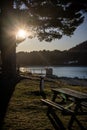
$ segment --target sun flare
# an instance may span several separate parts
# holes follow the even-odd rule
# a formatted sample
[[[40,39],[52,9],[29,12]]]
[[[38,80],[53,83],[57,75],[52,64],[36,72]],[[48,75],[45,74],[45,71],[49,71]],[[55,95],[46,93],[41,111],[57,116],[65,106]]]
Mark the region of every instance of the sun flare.
[[[25,30],[23,29],[19,29],[17,33],[17,38],[26,38],[27,34]]]

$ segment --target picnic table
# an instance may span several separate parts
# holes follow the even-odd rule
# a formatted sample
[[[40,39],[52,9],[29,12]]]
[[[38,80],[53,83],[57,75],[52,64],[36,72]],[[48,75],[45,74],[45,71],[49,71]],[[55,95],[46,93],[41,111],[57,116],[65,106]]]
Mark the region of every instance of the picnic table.
[[[40,100],[48,106],[48,108],[47,113],[48,117],[52,117],[50,118],[52,123],[54,126],[54,127],[56,130],[60,128],[61,129],[65,130],[66,129],[63,124],[61,120],[59,118],[55,111],[55,109],[56,109],[60,110],[63,115],[65,115],[70,116],[68,124],[68,129],[71,129],[73,125],[74,121],[76,121],[81,130],[86,130],[87,128],[85,128],[85,125],[84,127],[78,118],[78,114],[80,116],[86,115],[84,116],[87,116],[87,95],[86,93],[78,92],[78,91],[67,88],[53,88],[52,91],[53,95],[51,100],[47,99],[42,99]],[[53,117],[53,122],[51,118]]]

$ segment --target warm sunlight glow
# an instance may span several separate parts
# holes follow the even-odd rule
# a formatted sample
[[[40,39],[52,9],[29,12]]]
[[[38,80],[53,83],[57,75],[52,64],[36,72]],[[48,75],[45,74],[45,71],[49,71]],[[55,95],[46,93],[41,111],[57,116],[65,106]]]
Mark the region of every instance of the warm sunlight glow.
[[[17,34],[17,38],[26,38],[27,33],[26,32],[25,30],[21,29],[19,30],[18,30]]]
[[[32,30],[29,28],[29,29],[26,27],[22,27],[15,29],[16,31],[15,30],[16,38],[16,43],[18,44],[22,42],[26,39],[29,38],[29,39],[33,38],[34,35]]]

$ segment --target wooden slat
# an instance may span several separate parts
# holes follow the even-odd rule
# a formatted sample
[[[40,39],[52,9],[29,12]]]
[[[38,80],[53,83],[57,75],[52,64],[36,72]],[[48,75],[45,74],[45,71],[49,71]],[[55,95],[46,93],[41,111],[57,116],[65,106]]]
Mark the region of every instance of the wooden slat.
[[[61,105],[50,100],[46,99],[41,99],[42,102],[49,106],[51,106],[57,109],[58,109],[64,113],[65,112],[67,114],[71,114],[69,115],[73,114],[73,111],[70,110],[65,108]]]
[[[79,100],[83,100],[86,101],[87,99],[87,94],[85,93],[80,92],[70,89],[66,88],[62,88],[60,89],[53,89],[51,90],[55,93],[62,93],[68,96],[74,97],[75,98]]]

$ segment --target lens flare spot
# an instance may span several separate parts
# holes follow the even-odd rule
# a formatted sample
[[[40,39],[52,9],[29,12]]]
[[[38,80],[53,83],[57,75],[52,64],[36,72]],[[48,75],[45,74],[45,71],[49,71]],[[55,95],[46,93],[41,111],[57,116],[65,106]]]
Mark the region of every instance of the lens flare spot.
[[[27,35],[25,30],[21,29],[19,30],[18,30],[17,34],[17,38],[25,38],[26,36]]]

